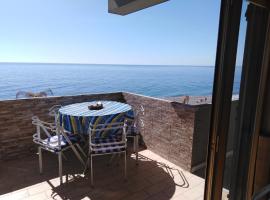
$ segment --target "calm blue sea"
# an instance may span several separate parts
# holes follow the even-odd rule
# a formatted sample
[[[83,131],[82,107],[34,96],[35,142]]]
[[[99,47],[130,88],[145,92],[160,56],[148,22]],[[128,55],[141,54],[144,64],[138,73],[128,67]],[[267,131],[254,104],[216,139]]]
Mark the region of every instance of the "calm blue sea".
[[[121,91],[125,91],[158,97],[165,97],[187,95],[211,95],[213,82],[214,71],[214,67],[182,66],[154,66],[132,65],[90,65],[68,64],[10,64],[2,63],[0,66],[0,99],[14,99],[17,91],[28,91],[39,92],[50,88],[53,92],[55,96],[64,95],[71,95],[89,93],[97,93]],[[239,87],[241,68],[237,68],[235,77],[234,94],[239,93]]]

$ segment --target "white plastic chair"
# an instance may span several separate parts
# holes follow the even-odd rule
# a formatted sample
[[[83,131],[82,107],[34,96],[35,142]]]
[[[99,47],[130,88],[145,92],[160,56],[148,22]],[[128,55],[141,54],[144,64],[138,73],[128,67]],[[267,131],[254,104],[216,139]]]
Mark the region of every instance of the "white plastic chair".
[[[126,150],[127,146],[126,133],[126,124],[123,122],[120,123],[118,123],[100,124],[95,126],[91,124],[89,126],[89,147],[87,163],[87,168],[89,165],[89,160],[90,162],[91,184],[93,187],[93,157],[111,154],[113,155],[118,154],[124,154],[124,174],[125,180],[127,176],[126,157]]]
[[[33,142],[37,144],[38,145],[39,165],[39,170],[41,174],[43,172],[42,149],[53,153],[58,155],[59,168],[59,172],[60,184],[64,183],[63,182],[62,175],[62,158],[63,152],[71,148],[80,162],[81,162],[84,167],[85,163],[82,158],[80,154],[75,147],[77,147],[80,152],[86,157],[86,156],[82,149],[78,143],[78,140],[77,135],[75,135],[66,131],[61,127],[52,123],[45,122],[40,120],[37,116],[33,116],[32,119],[32,124],[36,126],[36,132],[33,136]]]

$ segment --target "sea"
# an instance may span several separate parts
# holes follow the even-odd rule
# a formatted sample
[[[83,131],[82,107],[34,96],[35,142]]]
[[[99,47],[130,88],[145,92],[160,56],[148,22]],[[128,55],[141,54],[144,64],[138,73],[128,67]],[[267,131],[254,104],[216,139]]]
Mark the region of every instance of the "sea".
[[[194,96],[209,96],[212,94],[214,71],[214,66],[187,66],[143,65],[118,65],[84,64],[47,64],[25,63],[0,63],[0,100],[12,99],[16,99],[16,93],[20,91],[33,92],[39,92],[48,90],[52,90],[54,96],[72,95],[96,93],[100,93],[124,91],[129,92],[156,97],[173,97],[185,95]],[[233,93],[238,95],[239,91],[241,74],[241,67],[236,67]]]

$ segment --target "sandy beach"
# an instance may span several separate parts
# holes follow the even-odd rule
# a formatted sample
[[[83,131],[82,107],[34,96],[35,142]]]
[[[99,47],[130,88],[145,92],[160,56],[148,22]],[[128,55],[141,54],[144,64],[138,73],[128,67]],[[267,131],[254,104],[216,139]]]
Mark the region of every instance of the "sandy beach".
[[[194,105],[211,104],[212,102],[212,96],[179,96],[177,97],[164,97],[164,99],[165,99],[181,103],[184,103],[190,105]],[[239,95],[233,95],[232,97],[232,101],[235,101],[239,99]]]

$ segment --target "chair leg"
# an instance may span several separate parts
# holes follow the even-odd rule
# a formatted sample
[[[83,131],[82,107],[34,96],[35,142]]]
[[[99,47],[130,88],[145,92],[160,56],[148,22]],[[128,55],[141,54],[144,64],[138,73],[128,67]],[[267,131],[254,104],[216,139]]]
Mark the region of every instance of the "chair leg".
[[[90,157],[90,169],[91,173],[90,171],[91,175],[91,186],[93,186],[93,159],[91,154]]]
[[[138,136],[133,137],[133,153],[136,153],[136,138]]]
[[[91,155],[90,152],[90,147],[89,149],[86,162],[85,165],[85,166],[83,174],[85,175],[88,169],[89,165],[89,160],[91,159],[89,159]]]
[[[63,151],[62,153],[62,157],[65,158],[63,159],[67,161],[68,160]]]
[[[73,151],[75,155],[82,164],[85,168],[85,164],[82,158],[72,143],[70,146]]]
[[[79,136],[82,142],[83,141],[85,143],[87,143],[87,141],[84,136],[79,134]]]
[[[40,147],[38,147],[39,162],[39,171],[41,175],[43,172],[43,166],[42,153],[42,148]]]
[[[135,138],[134,137],[135,141],[136,145],[135,143],[136,147],[135,153],[136,155],[136,165],[138,165],[138,153],[139,141],[139,137],[137,134]]]
[[[84,157],[88,157],[87,156],[79,144],[76,144],[77,147],[81,153]]]
[[[60,184],[64,183],[63,182],[62,173],[62,152],[59,152],[58,155],[59,168],[59,172]]]
[[[126,164],[127,166],[126,154],[127,154],[125,150],[124,152],[124,177],[126,181],[127,179],[127,167]]]
[[[64,132],[62,132],[62,134],[66,140],[67,142],[70,146],[73,151],[78,159],[82,164],[85,168],[85,164],[82,158],[75,147],[73,143],[72,145],[72,143]]]
[[[115,157],[115,154],[113,154],[110,159],[107,165],[109,165],[107,166],[111,165]]]

